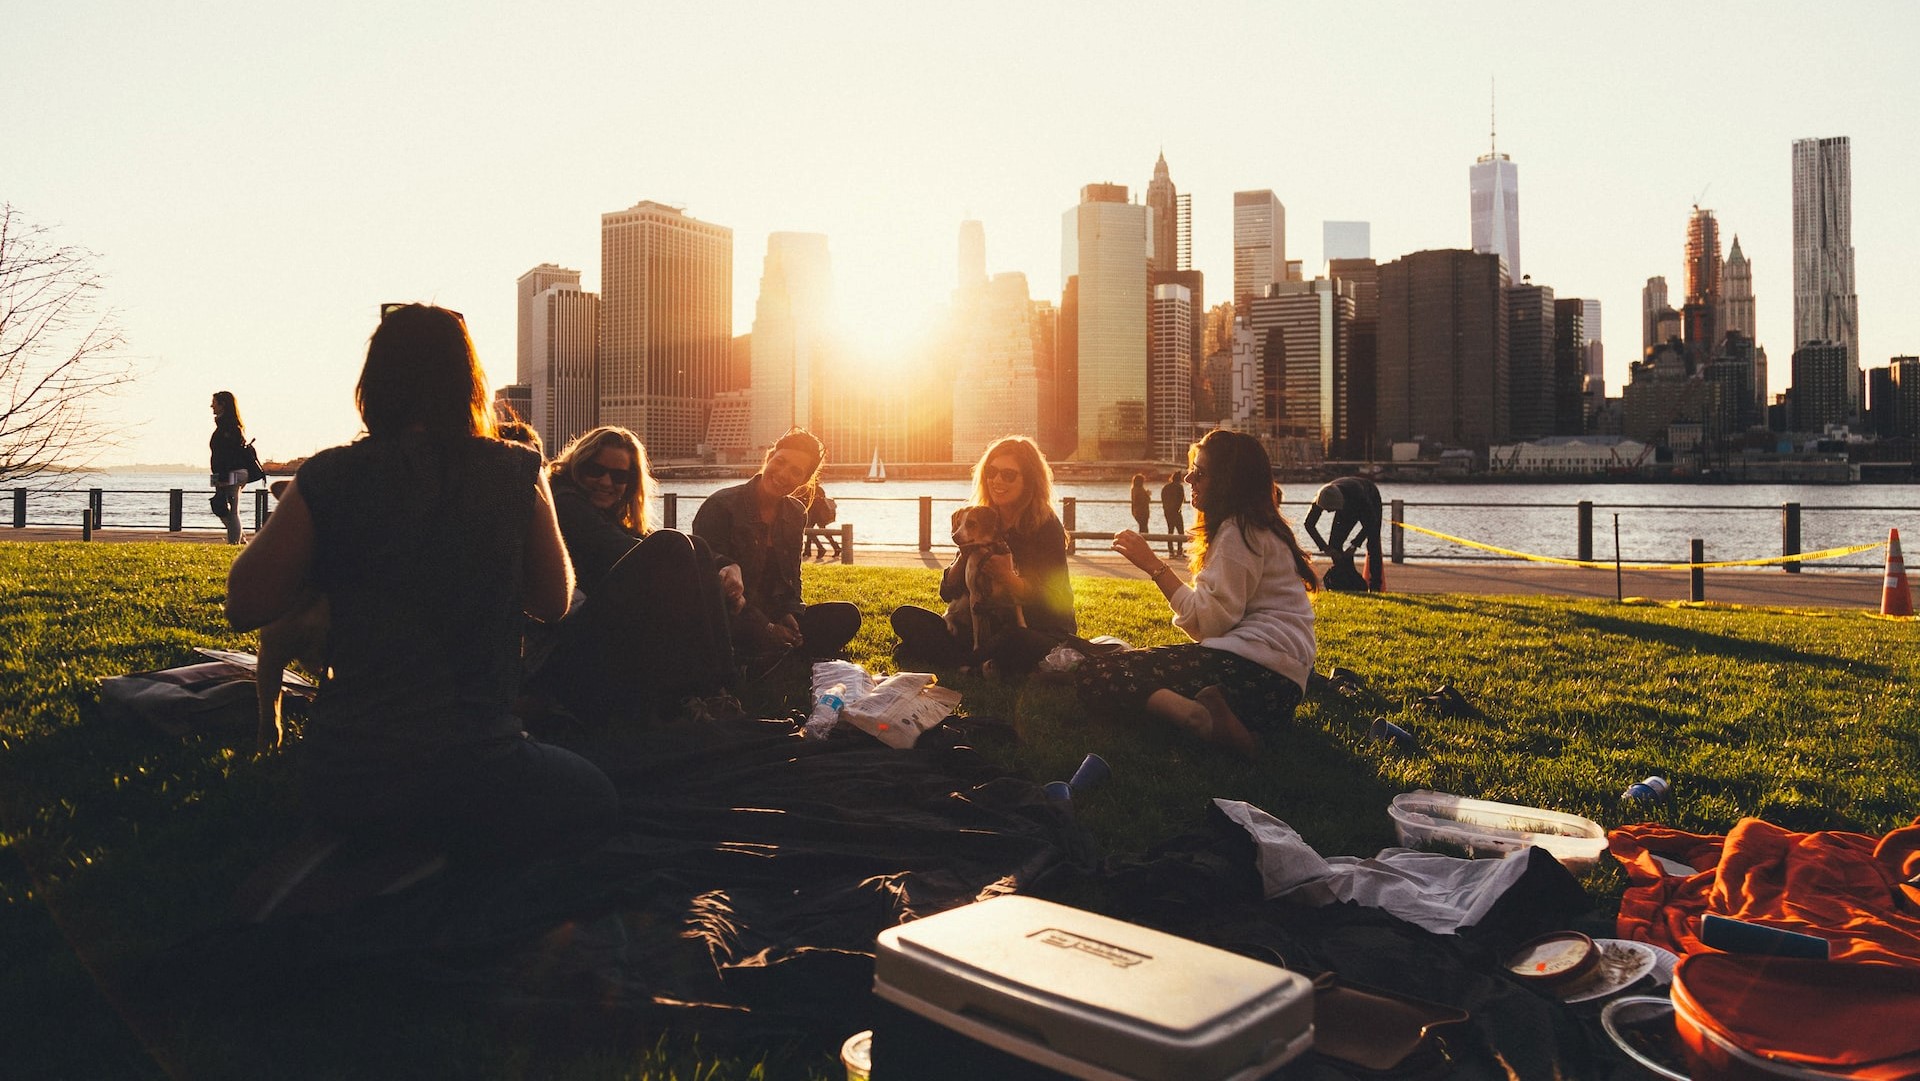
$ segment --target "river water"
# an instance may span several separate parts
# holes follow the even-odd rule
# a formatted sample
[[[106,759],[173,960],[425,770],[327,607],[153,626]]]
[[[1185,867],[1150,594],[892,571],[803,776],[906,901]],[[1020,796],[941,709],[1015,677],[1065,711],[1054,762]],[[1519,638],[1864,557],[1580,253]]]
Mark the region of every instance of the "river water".
[[[1566,559],[1578,556],[1577,503],[1592,501],[1594,558],[1614,558],[1614,517],[1618,516],[1620,557],[1627,562],[1686,562],[1692,537],[1704,539],[1707,560],[1761,559],[1782,554],[1782,504],[1801,503],[1801,550],[1808,551],[1885,541],[1889,527],[1899,527],[1910,541],[1920,537],[1920,485],[1452,484],[1383,483],[1383,498],[1404,500],[1406,523],[1503,548]],[[202,473],[75,473],[37,479],[27,493],[27,524],[78,526],[90,487],[102,489],[102,527],[161,529],[168,527],[168,489],[183,489],[183,527],[192,530],[221,530],[207,503],[211,492]],[[969,497],[970,484],[963,480],[899,480],[882,483],[837,482],[828,488],[839,508],[838,521],[853,525],[856,544],[911,549],[918,540],[918,496],[932,497],[935,544],[946,546],[948,516]],[[1076,528],[1097,532],[1133,527],[1125,481],[1060,483],[1055,495],[1076,500]],[[703,498],[737,480],[670,480],[656,482],[656,491],[676,494],[677,523],[686,529]],[[1404,547],[1410,560],[1495,558],[1408,530]],[[1883,566],[1883,550],[1808,564],[1807,569],[1858,570]],[[1297,483],[1283,493],[1283,508],[1298,526],[1315,486]],[[12,492],[0,496],[0,521],[12,523]],[[243,514],[251,527],[256,486],[242,497]],[[1163,530],[1155,487],[1154,530]]]

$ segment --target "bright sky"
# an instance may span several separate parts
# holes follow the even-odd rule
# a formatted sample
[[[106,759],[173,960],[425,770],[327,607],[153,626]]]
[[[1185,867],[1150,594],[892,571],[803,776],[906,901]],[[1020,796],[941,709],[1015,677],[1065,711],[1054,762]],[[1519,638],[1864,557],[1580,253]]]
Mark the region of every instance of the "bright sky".
[[[1088,181],[1124,182],[1140,197],[1163,147],[1176,185],[1194,196],[1195,261],[1215,302],[1231,290],[1231,192],[1272,187],[1288,208],[1288,255],[1319,265],[1322,220],[1370,220],[1374,258],[1469,244],[1468,165],[1488,147],[1488,80],[1499,81],[1499,145],[1519,166],[1523,270],[1562,295],[1601,298],[1610,392],[1639,351],[1639,289],[1658,273],[1680,294],[1686,219],[1699,194],[1753,262],[1760,335],[1776,392],[1787,384],[1791,347],[1790,143],[1801,136],[1852,136],[1854,238],[1864,362],[1920,351],[1920,168],[1912,62],[1920,5],[1908,3],[1578,3],[1574,5],[1205,3],[1134,10],[1110,3],[812,4],[335,3],[83,2],[9,5],[0,100],[6,102],[0,200],[98,255],[144,375],[117,410],[138,428],[104,462],[204,461],[212,390],[231,389],[267,457],[290,457],[354,437],[353,387],[379,302],[423,298],[464,312],[495,384],[512,381],[516,276],[543,260],[577,268],[598,288],[599,214],[654,198],[735,230],[735,329],[749,330],[767,232],[828,233],[842,310],[882,343],[901,342],[947,298],[961,219],[985,222],[989,270],[1026,272],[1035,297],[1058,299],[1061,215]]]

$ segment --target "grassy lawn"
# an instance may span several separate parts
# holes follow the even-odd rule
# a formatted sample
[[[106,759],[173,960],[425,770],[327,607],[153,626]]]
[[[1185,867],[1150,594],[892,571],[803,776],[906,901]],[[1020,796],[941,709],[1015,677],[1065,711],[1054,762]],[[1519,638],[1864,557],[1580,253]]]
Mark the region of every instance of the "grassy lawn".
[[[1392,794],[1421,787],[1563,810],[1614,826],[1648,814],[1618,798],[1625,785],[1653,772],[1671,779],[1674,799],[1649,813],[1683,829],[1719,833],[1749,814],[1798,829],[1889,830],[1920,814],[1920,656],[1914,626],[1843,612],[1612,605],[1559,599],[1325,595],[1318,600],[1320,669],[1340,664],[1364,675],[1378,700],[1310,696],[1291,728],[1271,736],[1257,761],[1237,762],[1131,717],[1085,716],[1062,688],[956,678],[966,712],[1011,720],[1021,741],[1001,752],[1009,769],[1042,780],[1065,776],[1090,749],[1110,760],[1114,779],[1078,801],[1077,812],[1105,853],[1131,853],[1199,822],[1209,797],[1246,799],[1290,823],[1323,854],[1370,854],[1394,841],[1385,807]],[[229,631],[218,611],[231,550],[220,545],[0,544],[0,945],[0,1038],[11,1076],[162,1076],[88,970],[105,972],[220,921],[238,881],[300,827],[288,766],[209,739],[176,740],[103,722],[94,703],[97,678],[191,662],[196,644],[251,650],[252,638]],[[637,1035],[632,1055],[581,1054],[564,1076],[617,1078],[828,1076],[829,1062],[793,1062],[775,1048],[757,1063]],[[853,656],[876,672],[890,669],[887,611],[899,603],[934,604],[934,575],[924,570],[807,566],[809,598],[856,600],[867,616]],[[531,1066],[515,1044],[458,1017],[414,1029],[418,1060],[434,1075],[549,1076],[552,1062]],[[1091,578],[1076,584],[1082,629],[1145,645],[1177,640],[1156,592],[1142,581]],[[285,1063],[290,1074],[354,1075],[354,1044],[396,1004],[360,1003],[330,1020],[336,1059]],[[1486,717],[1446,720],[1412,702],[1441,682],[1452,682]],[[1417,733],[1418,750],[1400,755],[1367,738],[1367,723],[1380,714]],[[802,704],[799,686],[756,687],[742,695],[763,716]],[[1622,879],[1604,863],[1586,882],[1602,907],[1615,902]],[[219,1049],[201,1049],[192,1068],[218,1073]]]

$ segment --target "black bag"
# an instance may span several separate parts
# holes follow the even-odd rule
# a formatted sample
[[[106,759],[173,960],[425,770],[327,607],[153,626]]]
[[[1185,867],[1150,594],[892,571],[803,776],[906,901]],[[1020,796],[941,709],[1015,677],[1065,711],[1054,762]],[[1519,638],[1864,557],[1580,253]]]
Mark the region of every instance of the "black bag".
[[[833,524],[837,516],[837,505],[833,499],[822,495],[823,508],[820,518],[820,525],[824,526]]]
[[[256,448],[250,440],[246,445],[247,459],[245,466],[247,474],[247,483],[254,483],[265,479],[266,475]]]
[[[231,505],[223,492],[217,490],[210,496],[209,503],[211,512],[217,517],[224,518],[229,512]]]

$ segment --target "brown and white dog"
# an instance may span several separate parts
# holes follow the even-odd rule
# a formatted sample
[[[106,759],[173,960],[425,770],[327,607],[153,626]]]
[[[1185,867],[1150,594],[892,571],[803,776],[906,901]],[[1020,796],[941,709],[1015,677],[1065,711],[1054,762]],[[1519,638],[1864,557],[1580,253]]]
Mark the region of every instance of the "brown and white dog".
[[[258,715],[257,750],[263,753],[278,747],[282,738],[281,694],[283,674],[289,663],[297,660],[315,679],[324,679],[327,672],[325,650],[330,624],[330,606],[324,594],[309,591],[289,612],[260,628],[255,681]],[[289,482],[282,480],[269,485],[276,499],[280,498]]]
[[[952,539],[957,546],[966,593],[949,604],[945,616],[948,628],[958,641],[970,641],[975,658],[1008,626],[1026,627],[1023,609],[1006,588],[990,561],[1004,559],[1010,568],[1011,557],[1003,536],[1003,526],[997,511],[987,506],[966,506],[952,514]]]

